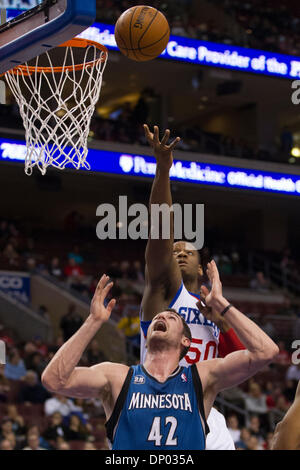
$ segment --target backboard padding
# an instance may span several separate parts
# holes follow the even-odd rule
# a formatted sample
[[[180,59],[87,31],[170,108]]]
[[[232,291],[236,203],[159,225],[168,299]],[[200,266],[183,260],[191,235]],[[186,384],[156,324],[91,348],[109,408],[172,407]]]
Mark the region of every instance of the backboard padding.
[[[6,23],[0,27],[0,75],[14,67],[42,54],[46,51],[61,44],[70,39],[74,38],[93,23],[96,17],[96,0],[44,0],[41,4],[19,16],[8,23]]]

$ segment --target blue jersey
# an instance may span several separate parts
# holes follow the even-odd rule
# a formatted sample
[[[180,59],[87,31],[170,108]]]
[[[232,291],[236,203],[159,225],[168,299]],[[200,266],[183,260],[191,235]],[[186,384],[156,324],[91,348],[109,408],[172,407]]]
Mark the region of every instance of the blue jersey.
[[[195,365],[188,368],[180,367],[163,383],[158,381],[146,371],[142,364],[130,368],[112,414],[106,425],[108,438],[111,443],[113,450],[205,450],[206,435],[209,431],[205,418],[203,402],[202,384]]]

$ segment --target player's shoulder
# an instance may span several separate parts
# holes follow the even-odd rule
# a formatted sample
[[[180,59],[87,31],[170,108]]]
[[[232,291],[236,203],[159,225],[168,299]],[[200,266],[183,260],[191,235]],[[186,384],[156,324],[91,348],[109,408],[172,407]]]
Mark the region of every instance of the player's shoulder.
[[[197,370],[204,389],[210,384],[211,384],[213,375],[221,359],[219,358],[214,358],[216,359],[212,359],[198,362],[196,365]]]
[[[210,372],[212,373],[216,367],[218,367],[219,364],[222,359],[223,358],[213,358],[215,359],[211,359],[200,361],[196,363],[196,367],[198,371],[199,374]]]

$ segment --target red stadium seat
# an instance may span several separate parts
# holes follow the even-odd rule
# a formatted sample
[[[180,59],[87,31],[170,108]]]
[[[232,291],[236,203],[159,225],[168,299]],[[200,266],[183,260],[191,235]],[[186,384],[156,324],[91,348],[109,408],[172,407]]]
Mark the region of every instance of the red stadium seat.
[[[71,450],[83,450],[85,445],[85,441],[68,441],[68,442],[70,446]]]
[[[5,403],[0,403],[0,419],[4,419],[3,418],[6,414],[7,404]]]
[[[21,384],[21,382],[17,380],[9,380],[10,390],[8,393],[8,401],[9,403],[13,403],[17,402]]]
[[[25,423],[28,427],[29,426],[37,425],[41,433],[43,433],[45,429],[46,429],[48,425],[48,421],[46,417],[36,416],[30,416],[32,417],[27,417],[27,419],[25,419]]]
[[[94,436],[96,441],[103,441],[105,439],[106,435],[106,430],[104,429],[100,430],[93,431],[93,436]]]
[[[24,403],[22,403],[17,405],[18,410],[21,415],[25,418],[32,416],[35,416],[37,413],[35,406],[35,405],[32,404],[28,405]]]
[[[90,424],[92,425],[93,429],[96,429],[100,427],[103,427],[105,423],[105,417],[91,417],[89,420]]]

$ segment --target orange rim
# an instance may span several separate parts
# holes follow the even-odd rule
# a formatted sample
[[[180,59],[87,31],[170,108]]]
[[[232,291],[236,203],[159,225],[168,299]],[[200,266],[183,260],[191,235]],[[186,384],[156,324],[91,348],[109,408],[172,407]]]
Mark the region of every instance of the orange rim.
[[[74,47],[85,48],[89,46],[95,46],[96,48],[104,53],[99,59],[85,63],[80,64],[61,67],[40,67],[20,65],[15,67],[7,72],[8,73],[17,75],[20,74],[26,75],[30,75],[34,73],[62,73],[68,71],[77,71],[81,70],[85,68],[91,68],[96,66],[100,62],[105,62],[108,55],[108,51],[106,47],[99,43],[95,41],[79,38],[74,38],[56,47]]]

